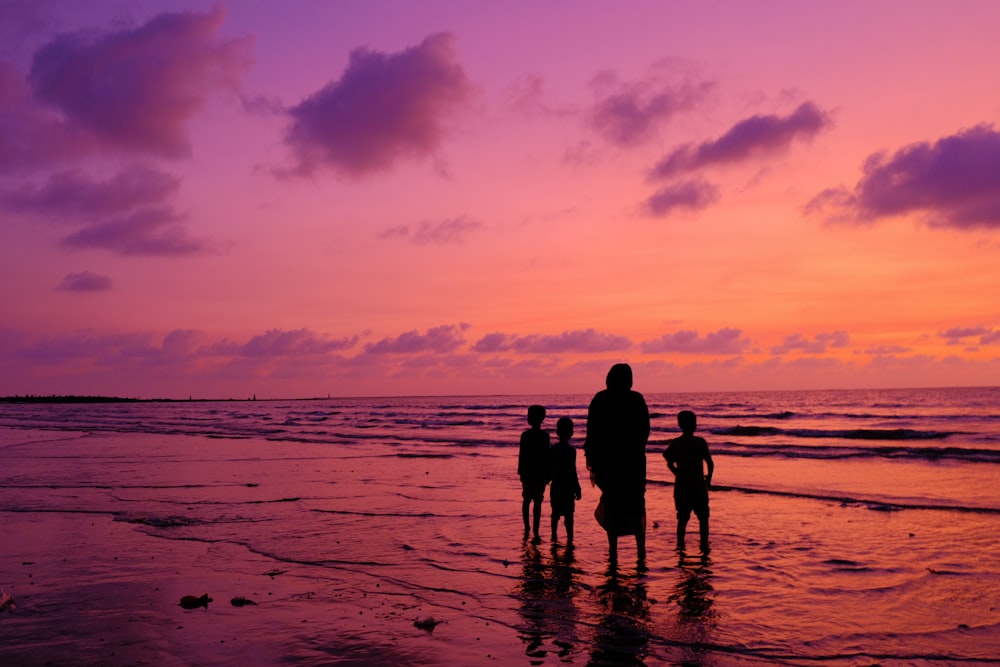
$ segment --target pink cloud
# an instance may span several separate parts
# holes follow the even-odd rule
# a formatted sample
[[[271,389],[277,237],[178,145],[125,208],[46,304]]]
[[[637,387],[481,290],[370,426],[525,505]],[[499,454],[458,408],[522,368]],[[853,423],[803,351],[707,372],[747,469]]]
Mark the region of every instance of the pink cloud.
[[[822,214],[829,223],[869,224],[883,218],[914,213],[920,214],[930,226],[948,226],[963,230],[1000,227],[1000,133],[991,125],[983,124],[940,139],[933,143],[921,142],[911,144],[888,156],[885,152],[869,155],[863,166],[864,174],[852,190],[837,188],[825,190],[806,204],[805,212]]]
[[[488,334],[479,340],[472,349],[478,352],[504,352],[511,351],[521,353],[548,354],[573,353],[598,353],[628,350],[633,343],[626,337],[603,333],[591,328],[583,330],[566,331],[557,335],[542,335],[534,334],[522,336],[502,333],[494,333]]]
[[[667,178],[709,166],[738,162],[757,156],[785,150],[795,141],[810,139],[831,125],[829,115],[812,102],[805,102],[788,116],[768,115],[757,115],[738,122],[719,138],[697,144],[687,144],[676,149],[655,165],[648,174],[651,179]]]
[[[466,342],[463,333],[470,325],[464,323],[456,325],[444,325],[428,329],[424,335],[415,330],[403,333],[394,338],[385,338],[375,343],[365,344],[365,351],[374,354],[409,354],[421,352],[430,352],[445,353],[452,352]]]
[[[176,176],[142,165],[135,165],[102,182],[96,182],[79,170],[66,170],[51,174],[43,185],[29,184],[5,192],[0,190],[0,204],[9,211],[29,213],[63,222],[74,220],[93,220],[128,212],[140,207],[162,203],[175,195],[179,187],[179,180]]]
[[[743,338],[741,329],[727,328],[722,328],[715,332],[708,332],[703,338],[698,332],[685,330],[664,334],[661,338],[640,343],[640,349],[645,353],[664,353],[673,352],[695,354],[714,354],[737,355],[743,353],[750,344],[750,340]]]
[[[657,128],[670,118],[678,113],[691,110],[704,100],[715,85],[710,82],[688,83],[673,86],[657,80],[645,80],[630,82],[620,82],[615,74],[606,72],[595,78],[594,84],[599,96],[589,114],[590,125],[608,142],[623,147],[636,146],[649,139]]]
[[[72,248],[100,248],[124,255],[147,255],[176,256],[193,254],[205,250],[207,246],[204,241],[191,238],[183,228],[177,224],[181,217],[173,211],[163,207],[145,207],[116,218],[88,225],[63,239],[62,245]]]
[[[69,121],[85,129],[107,146],[129,151],[146,152],[165,157],[185,157],[190,151],[186,124],[204,105],[211,90],[218,86],[235,89],[239,74],[249,65],[248,39],[217,41],[216,36],[226,15],[221,5],[210,13],[165,13],[138,28],[103,34],[82,31],[58,36],[36,53],[28,79],[37,100],[60,110]]]
[[[183,216],[174,211],[170,203],[179,188],[179,179],[173,175],[142,165],[135,165],[104,181],[96,181],[77,170],[62,171],[51,175],[44,184],[30,184],[0,192],[0,207],[12,212],[35,215],[60,224],[78,226],[78,230],[61,240],[64,246],[76,248],[99,248],[126,255],[184,255],[199,252],[206,247],[205,242],[191,238],[180,224]]]
[[[94,273],[90,271],[83,271],[83,272],[67,274],[56,289],[75,292],[93,292],[110,290],[112,287],[112,281],[110,277]]]
[[[255,336],[239,349],[239,353],[244,356],[253,357],[269,357],[306,356],[325,355],[335,351],[350,349],[356,346],[359,340],[358,336],[334,339],[303,329],[286,331],[277,329],[273,329],[262,334]]]
[[[809,354],[821,354],[826,352],[827,347],[840,348],[846,347],[849,343],[849,335],[843,331],[818,334],[811,340],[800,334],[793,334],[785,337],[782,344],[771,348],[771,355],[783,355],[793,351],[797,351]]]
[[[39,106],[33,99],[19,72],[8,62],[0,60],[0,173],[15,173],[43,169],[66,160],[77,159],[93,152],[97,145],[93,138],[82,130],[68,123],[57,113]]]
[[[677,209],[698,210],[706,208],[716,202],[719,198],[718,187],[704,180],[698,180],[663,186],[642,203],[642,210],[648,214],[657,217],[667,217]]]
[[[963,339],[979,337],[979,345],[988,345],[1000,342],[1000,330],[996,330],[981,326],[975,327],[957,327],[938,333],[940,337],[946,339],[948,345],[964,345],[968,343]]]
[[[454,52],[454,37],[448,34],[433,34],[419,44],[398,53],[388,54],[362,48],[353,51],[343,75],[289,110],[292,122],[285,139],[297,159],[296,174],[308,175],[323,165],[356,177],[389,169],[401,158],[419,158],[434,154],[442,144],[446,133],[444,118],[470,100],[473,88]]]

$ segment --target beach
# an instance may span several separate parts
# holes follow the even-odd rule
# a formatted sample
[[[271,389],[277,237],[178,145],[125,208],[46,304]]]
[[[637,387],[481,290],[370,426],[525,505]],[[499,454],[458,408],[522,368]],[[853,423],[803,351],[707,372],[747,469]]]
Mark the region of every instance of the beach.
[[[0,614],[0,654],[4,665],[299,665],[640,664],[763,665],[767,664],[910,665],[993,664],[1000,653],[1000,496],[990,442],[943,436],[946,445],[973,451],[972,463],[935,455],[900,460],[888,455],[868,461],[886,488],[862,497],[840,460],[736,456],[743,443],[710,432],[732,427],[706,418],[706,437],[718,447],[710,552],[676,549],[670,476],[659,454],[670,423],[657,416],[648,457],[648,560],[637,568],[634,543],[623,537],[618,569],[608,568],[606,537],[591,515],[599,497],[579,459],[584,498],[577,505],[575,546],[553,541],[545,528],[540,545],[522,539],[519,484],[514,471],[522,405],[505,400],[369,401],[362,419],[357,404],[300,403],[39,407],[7,406],[0,415],[0,585],[16,606]],[[580,417],[579,397],[549,398],[550,410]],[[207,608],[183,609],[182,596],[211,596]],[[764,424],[776,411],[761,411],[756,423]],[[922,489],[924,478],[937,479],[935,488]]]

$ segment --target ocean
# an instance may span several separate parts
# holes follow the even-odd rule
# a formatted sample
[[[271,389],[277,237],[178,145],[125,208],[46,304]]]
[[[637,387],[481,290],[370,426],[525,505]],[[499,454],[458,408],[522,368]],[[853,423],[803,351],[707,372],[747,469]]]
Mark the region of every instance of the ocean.
[[[653,425],[648,451],[648,560],[641,569],[623,537],[618,569],[608,568],[606,539],[592,516],[600,492],[588,483],[582,455],[577,458],[584,499],[577,504],[575,545],[522,540],[516,449],[529,404],[544,404],[550,432],[559,417],[571,417],[582,446],[589,395],[508,396],[86,403],[0,403],[0,512],[7,537],[0,548],[0,587],[18,604],[0,614],[0,663],[9,664],[380,664],[970,665],[1000,663],[1000,388],[922,389],[646,394]],[[715,460],[710,552],[676,549],[670,475],[661,456],[681,409],[693,409]],[[215,598],[209,611],[177,608],[178,593],[203,593]],[[239,609],[228,601],[243,594],[259,603]]]

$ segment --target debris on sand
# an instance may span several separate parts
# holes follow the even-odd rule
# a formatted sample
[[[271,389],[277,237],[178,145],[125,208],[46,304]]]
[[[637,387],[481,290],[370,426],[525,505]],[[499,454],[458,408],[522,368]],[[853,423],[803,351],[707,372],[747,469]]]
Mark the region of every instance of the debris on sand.
[[[275,576],[287,573],[287,570],[274,569],[264,573],[264,575],[269,576],[273,579]]]
[[[241,607],[249,605],[256,605],[257,603],[245,597],[241,596],[238,596],[231,599],[231,605],[235,607]]]
[[[413,624],[417,628],[432,632],[436,626],[444,622],[443,621],[429,616],[425,618],[415,620]]]
[[[204,607],[207,611],[208,603],[214,601],[207,593],[201,596],[186,595],[181,598],[179,604],[183,608],[189,610]]]

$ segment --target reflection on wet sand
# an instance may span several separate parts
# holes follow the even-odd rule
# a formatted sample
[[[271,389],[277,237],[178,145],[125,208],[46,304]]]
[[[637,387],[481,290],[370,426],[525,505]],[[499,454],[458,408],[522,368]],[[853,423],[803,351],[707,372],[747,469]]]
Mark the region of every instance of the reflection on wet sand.
[[[603,613],[595,629],[588,665],[642,665],[649,650],[650,630],[650,602],[641,572],[628,576],[622,574],[612,566],[606,573],[604,583],[599,586],[598,592],[603,608]]]
[[[708,552],[702,552],[696,555],[688,555],[683,549],[679,549],[677,571],[678,577],[669,600],[678,604],[678,612],[675,618],[675,627],[672,637],[682,649],[684,653],[684,665],[711,665],[709,654],[711,635],[716,623],[716,615],[713,610],[714,600],[714,590],[712,584],[711,560]]]
[[[545,558],[539,545],[525,541],[522,557],[522,574],[517,592],[521,601],[519,611],[523,622],[518,628],[518,635],[525,645],[525,651],[532,665],[541,665],[549,654],[566,659],[580,642],[577,634],[578,614],[575,598],[580,588],[575,581],[573,546],[552,546],[549,558]]]

